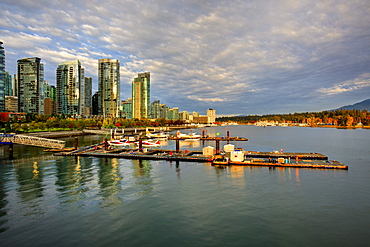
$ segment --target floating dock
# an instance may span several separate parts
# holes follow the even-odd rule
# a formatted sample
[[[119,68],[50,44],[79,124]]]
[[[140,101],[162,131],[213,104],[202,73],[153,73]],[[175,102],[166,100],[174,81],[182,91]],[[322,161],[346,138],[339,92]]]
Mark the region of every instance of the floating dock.
[[[80,156],[103,157],[117,158],[134,159],[159,160],[177,161],[200,162],[212,162],[213,159],[212,156],[206,156],[202,155],[202,151],[182,151],[176,154],[175,150],[155,149],[149,150],[146,152],[141,151],[138,149],[132,149],[126,148],[106,150],[102,149],[94,149],[95,146],[90,146],[70,152],[60,152],[53,154],[56,156]]]
[[[275,167],[279,167],[300,168],[311,168],[332,169],[341,169],[348,170],[348,166],[346,166],[343,164],[337,161],[333,160],[329,160],[322,162],[313,162],[305,161],[307,162],[289,163],[277,163],[258,161],[247,161],[249,160],[239,162],[225,161],[219,161],[215,160],[211,163],[214,165],[224,165],[222,166],[229,165],[256,166]]]
[[[215,137],[203,136],[205,137],[193,138],[193,140],[197,140],[208,141],[248,141],[248,139],[243,137]],[[185,137],[170,136],[169,135],[168,140],[191,140],[191,137],[190,139]]]
[[[163,149],[145,149],[141,150],[137,148],[133,149],[128,148],[112,149],[106,149],[101,146],[94,145],[92,146],[86,147],[68,152],[63,152],[55,153],[56,156],[75,156],[96,157],[115,158],[134,159],[157,160],[177,161],[196,162],[205,162],[212,163],[212,165],[233,166],[254,166],[277,167],[304,168],[340,169],[348,170],[348,167],[337,161],[329,161],[327,156],[317,153],[299,153],[265,152],[243,151],[243,160],[232,160],[226,154],[210,155],[204,155],[204,151],[183,151]]]

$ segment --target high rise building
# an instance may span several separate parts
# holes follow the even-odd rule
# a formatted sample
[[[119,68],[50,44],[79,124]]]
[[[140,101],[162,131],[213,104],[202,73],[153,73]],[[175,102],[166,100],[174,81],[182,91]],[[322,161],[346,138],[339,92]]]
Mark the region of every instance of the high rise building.
[[[101,98],[99,104],[99,115],[103,115],[105,117],[119,117],[120,101],[120,65],[119,60],[115,59],[110,59],[107,58],[103,59],[98,59],[98,90],[100,93]]]
[[[132,98],[128,98],[126,101],[122,101],[122,117],[126,119],[132,119]]]
[[[92,105],[92,78],[90,77],[85,77],[85,115],[91,115],[92,113],[91,109]]]
[[[40,58],[34,57],[32,58],[24,58],[17,61],[18,65],[18,73],[17,77],[18,85],[18,106],[19,112],[29,113],[44,114],[44,94],[43,90],[44,68]]]
[[[151,103],[150,110],[150,117],[151,119],[155,119],[160,118],[160,100],[156,100]]]
[[[3,45],[3,42],[0,41],[0,112],[5,112],[5,53]]]
[[[5,96],[13,96],[13,91],[12,80],[12,76],[7,72],[5,72],[4,81],[4,88]]]
[[[150,110],[150,72],[147,72],[143,73],[139,73],[137,78],[134,78],[132,85],[133,114],[133,118],[141,119],[144,118],[149,118]]]
[[[100,110],[99,110],[101,99],[100,93],[98,90],[92,97],[92,107],[91,114],[96,116],[99,115]]]
[[[179,111],[178,107],[175,107],[169,110],[169,119],[176,120],[180,119],[179,118]]]
[[[160,104],[160,118],[170,119],[169,118],[169,109],[170,109],[167,105],[163,104]]]
[[[45,81],[44,79],[44,114],[50,115],[54,113],[56,113],[56,90],[55,86],[52,85],[51,86],[49,81]]]
[[[207,111],[207,115],[209,118],[209,122],[207,123],[214,123],[216,120],[216,110],[215,110],[211,108],[208,110]]]
[[[13,78],[12,79],[12,96],[18,96],[18,74],[14,74]]]
[[[61,114],[84,115],[85,96],[84,93],[84,71],[79,60],[75,60],[66,62],[59,64],[56,73],[56,108],[57,114]]]
[[[189,113],[187,111],[183,111],[179,113],[179,119],[185,120],[189,120]]]
[[[8,112],[12,112],[14,113],[18,112],[18,97],[16,96],[5,96],[5,111]]]

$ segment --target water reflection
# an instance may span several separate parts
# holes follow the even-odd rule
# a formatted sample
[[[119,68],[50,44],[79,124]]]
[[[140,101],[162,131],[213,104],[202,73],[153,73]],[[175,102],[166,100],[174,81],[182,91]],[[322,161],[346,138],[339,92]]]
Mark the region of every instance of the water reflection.
[[[14,168],[18,185],[17,192],[18,196],[21,200],[23,205],[23,215],[39,216],[45,212],[40,205],[41,197],[42,199],[44,192],[43,177],[43,171],[40,167],[38,162],[33,162],[33,164],[24,164],[23,166],[19,165]]]
[[[139,194],[149,194],[153,189],[153,181],[151,177],[151,173],[152,167],[149,160],[132,160],[133,176],[136,179],[135,184],[140,190]]]
[[[86,197],[85,192],[89,190],[88,181],[92,180],[93,175],[91,159],[83,159],[79,157],[74,158],[72,157],[64,157],[66,158],[57,160],[56,165],[56,180],[55,185],[57,185],[58,196],[60,199],[62,204],[76,202]],[[82,205],[78,205],[81,207]]]
[[[179,179],[181,178],[180,174],[181,176],[180,172],[181,170],[180,166],[180,162],[179,161],[175,161],[175,165],[177,177]],[[170,166],[172,169],[173,164],[172,160],[171,162],[170,160]]]
[[[5,169],[0,168],[0,233],[5,231],[10,228],[9,227],[4,226],[8,221],[8,219],[4,217],[6,217],[8,213],[7,212],[6,207],[8,203],[8,201],[6,198],[5,179],[5,174],[3,174],[3,171],[5,171]]]
[[[190,141],[184,140],[179,142],[179,147],[182,149],[186,149],[186,148],[190,149],[197,148],[201,147],[201,141]]]
[[[119,160],[115,158],[110,159],[98,159],[98,166],[99,167],[98,174],[98,183],[100,187],[99,195],[103,197],[104,200],[100,203],[102,207],[115,205],[116,204],[120,204],[121,200],[118,194],[121,190],[121,183],[122,177],[119,170]]]

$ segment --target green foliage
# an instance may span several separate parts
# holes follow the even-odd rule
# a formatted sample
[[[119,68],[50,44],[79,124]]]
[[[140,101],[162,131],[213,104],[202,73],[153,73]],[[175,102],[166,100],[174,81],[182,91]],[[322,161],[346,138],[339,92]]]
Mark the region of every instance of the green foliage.
[[[349,122],[349,118],[353,118],[353,125],[361,123],[366,126],[370,126],[370,113],[366,110],[341,110],[316,112],[311,112],[288,114],[262,115],[237,116],[231,117],[220,117],[215,120],[221,122],[226,122],[230,121],[244,123],[253,123],[259,121],[274,121],[281,122],[302,123],[306,123],[309,118],[315,122],[313,123],[321,122],[325,124],[329,122],[337,122],[339,126],[346,126]]]

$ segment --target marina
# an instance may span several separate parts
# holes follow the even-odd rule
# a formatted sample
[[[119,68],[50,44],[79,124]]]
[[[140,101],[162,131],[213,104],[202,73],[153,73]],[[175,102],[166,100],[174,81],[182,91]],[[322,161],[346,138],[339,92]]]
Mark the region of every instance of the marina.
[[[72,151],[63,151],[53,154],[57,156],[76,156],[93,157],[116,158],[148,160],[186,161],[189,162],[209,162],[213,165],[234,166],[254,166],[277,167],[311,168],[334,169],[341,169],[348,170],[348,166],[336,161],[329,160],[327,156],[319,153],[296,153],[279,151],[271,152],[244,151],[235,148],[235,146],[230,144],[225,145],[222,151],[219,150],[219,140],[216,140],[216,149],[210,146],[202,148],[204,150],[191,150],[193,151],[183,150],[180,151],[179,146],[180,139],[176,139],[176,149],[144,148],[143,143],[146,143],[140,139],[139,142],[132,143],[129,148],[126,147],[112,148],[107,140],[99,145],[93,145],[78,149],[77,147]]]

